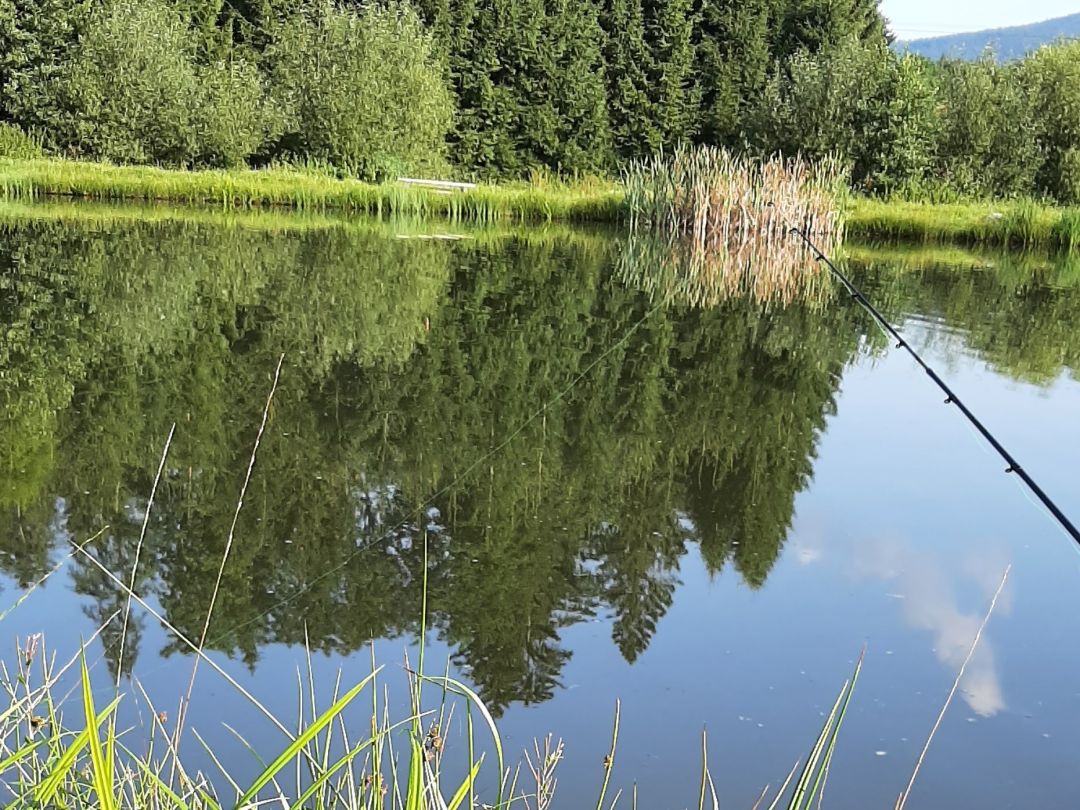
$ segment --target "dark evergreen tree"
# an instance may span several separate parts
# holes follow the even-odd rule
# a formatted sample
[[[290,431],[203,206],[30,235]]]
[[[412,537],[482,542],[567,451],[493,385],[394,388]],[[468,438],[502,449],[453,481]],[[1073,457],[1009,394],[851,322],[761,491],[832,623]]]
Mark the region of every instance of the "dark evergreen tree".
[[[789,0],[783,13],[774,26],[773,54],[777,59],[784,60],[802,49],[814,53],[829,50],[852,38],[867,43],[887,43],[889,38],[879,6],[881,0]]]
[[[607,98],[603,57],[603,33],[600,27],[596,7],[591,3],[578,0],[548,0],[545,29],[547,36],[546,48],[551,67],[546,88],[546,106],[550,107],[554,128],[555,142],[538,147],[535,156],[541,164],[560,172],[599,172],[611,165],[611,137],[607,111]]]
[[[698,24],[695,36],[697,73],[701,100],[698,137],[701,142],[716,144],[736,144],[742,140],[746,107],[765,84],[770,64],[769,34],[776,0],[702,0],[698,10]]]
[[[656,124],[663,146],[669,148],[688,139],[695,133],[699,102],[698,90],[694,78],[695,65],[693,0],[662,0],[653,9],[647,31],[653,50],[651,65],[653,72],[652,86],[654,90],[653,104]]]
[[[602,22],[605,33],[604,55],[607,74],[608,109],[612,141],[616,156],[621,159],[631,159],[645,156],[658,150],[663,144],[663,134],[655,124],[654,105],[650,94],[653,71],[651,50],[646,42],[646,34],[641,0],[605,0],[602,7]]]
[[[604,42],[594,6],[559,0],[462,0],[451,5],[447,48],[451,79],[458,100],[458,123],[451,140],[451,154],[459,164],[480,175],[520,176],[535,168],[546,167],[559,172],[600,171],[610,165],[611,141],[608,123],[602,47]]]
[[[518,41],[535,41],[537,34],[535,28],[512,35],[516,21],[513,17],[514,0],[455,0],[450,9],[449,41],[446,48],[452,86],[457,100],[457,125],[450,137],[451,159],[469,172],[484,175],[520,172],[522,168],[513,134],[520,117],[513,81],[523,72],[514,47]]]

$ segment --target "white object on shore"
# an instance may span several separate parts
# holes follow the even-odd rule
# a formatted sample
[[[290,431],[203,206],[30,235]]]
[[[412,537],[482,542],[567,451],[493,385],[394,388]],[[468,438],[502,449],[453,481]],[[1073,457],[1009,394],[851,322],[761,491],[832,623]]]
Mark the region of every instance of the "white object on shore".
[[[476,188],[476,184],[450,181],[413,178],[399,177],[398,182],[408,185],[414,185],[434,189],[449,191],[462,191],[471,190]]]

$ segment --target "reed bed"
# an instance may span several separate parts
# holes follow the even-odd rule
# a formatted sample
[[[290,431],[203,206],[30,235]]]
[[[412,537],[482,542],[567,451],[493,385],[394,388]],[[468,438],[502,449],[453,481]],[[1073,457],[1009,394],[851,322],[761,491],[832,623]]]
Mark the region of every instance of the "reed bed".
[[[616,273],[622,282],[648,292],[652,298],[703,308],[713,307],[732,299],[748,299],[767,308],[802,303],[817,309],[824,307],[831,298],[833,290],[828,272],[805,246],[793,244],[789,249],[765,253],[754,240],[736,249],[718,254],[702,248],[699,243],[676,236],[644,235],[632,234],[623,240],[617,258]]]
[[[843,241],[847,173],[838,161],[828,160],[812,163],[800,158],[778,157],[762,161],[736,155],[722,148],[709,147],[677,149],[671,157],[660,155],[632,166],[623,177],[631,228],[678,235],[695,243],[704,252],[744,255],[752,245],[754,257],[794,250],[790,230],[794,226],[815,237],[824,252],[830,252]]]
[[[828,160],[812,164],[800,158],[788,159],[781,157],[763,161],[738,156],[718,147],[681,148],[669,157],[659,156],[631,167],[624,179],[632,237],[649,236],[660,243],[630,240],[624,263],[630,276],[639,278],[650,273],[649,260],[658,268],[669,268],[676,290],[695,305],[707,305],[734,295],[749,295],[760,301],[788,303],[807,295],[820,295],[829,281],[802,240],[792,235],[793,227],[811,235],[825,254],[832,254],[843,241],[846,174],[839,162]]]

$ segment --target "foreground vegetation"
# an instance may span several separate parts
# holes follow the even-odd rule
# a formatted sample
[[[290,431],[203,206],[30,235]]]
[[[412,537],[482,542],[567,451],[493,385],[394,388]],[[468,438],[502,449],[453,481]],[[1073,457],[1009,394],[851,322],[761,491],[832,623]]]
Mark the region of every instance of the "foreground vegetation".
[[[269,804],[299,810],[449,810],[519,806],[548,810],[554,805],[558,766],[563,757],[563,741],[537,740],[519,763],[507,762],[496,722],[478,695],[454,677],[424,675],[422,641],[418,671],[406,669],[411,708],[406,716],[392,719],[388,690],[380,701],[388,673],[373,660],[371,674],[354,684],[343,684],[340,670],[327,696],[318,692],[309,650],[307,671],[297,671],[299,716],[279,719],[189,640],[188,650],[236,692],[241,701],[269,721],[286,741],[277,756],[260,758],[261,745],[239,738],[260,764],[261,772],[251,781],[238,782],[197,732],[193,732],[219,773],[188,772],[180,755],[184,710],[173,721],[152,702],[140,683],[130,682],[138,694],[124,695],[117,680],[111,701],[99,709],[87,662],[87,644],[63,664],[42,647],[40,635],[25,639],[10,671],[4,668],[0,684],[9,701],[0,713],[0,779],[8,807],[75,807],[102,810],[249,810]],[[862,667],[861,655],[850,678],[845,681],[809,753],[793,767],[774,794],[766,785],[755,808],[768,798],[772,809],[805,810],[822,795],[840,731]],[[611,747],[599,770],[597,807],[617,807],[625,792],[609,785],[619,741],[619,705],[616,701]],[[687,787],[697,795],[699,810],[720,805],[708,762],[708,740],[703,737],[700,787]],[[149,728],[123,730],[117,718],[127,704],[143,704],[148,711]],[[450,735],[464,738],[465,766],[443,767]],[[113,574],[112,581],[129,598],[129,606],[157,613]],[[359,734],[347,719],[362,700],[371,708]],[[77,687],[62,695],[71,672],[77,672]],[[622,804],[637,806],[636,793]]]

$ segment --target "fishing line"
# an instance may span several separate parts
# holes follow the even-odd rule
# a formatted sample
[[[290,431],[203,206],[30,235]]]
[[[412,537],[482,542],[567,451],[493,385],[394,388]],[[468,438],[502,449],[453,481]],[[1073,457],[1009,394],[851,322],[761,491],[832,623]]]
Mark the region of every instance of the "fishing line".
[[[448,484],[437,491],[381,535],[358,545],[354,551],[339,564],[325,571],[289,596],[275,603],[268,609],[224,631],[207,643],[212,644],[225,640],[234,633],[266,617],[279,608],[292,602],[320,582],[343,569],[364,551],[387,540],[423,514],[438,499],[454,488],[483,464],[490,460],[506,447],[530,425],[546,413],[550,407],[563,399],[577,387],[592,371],[626,343],[656,312],[667,307],[675,293],[670,293],[627,330],[622,337],[608,348],[565,386],[528,417],[501,442],[469,465]]]
[[[853,283],[816,245],[804,231],[796,227],[790,227],[790,233],[798,235],[813,252],[817,260],[824,263],[845,288],[852,299],[860,304],[895,343],[896,348],[904,349],[923,370],[934,384],[946,395],[945,405],[954,405],[977,432],[997,453],[1008,465],[1005,472],[1018,478],[1073,540],[1080,546],[1080,531],[1002,444],[962,401],[951,388],[922,357],[908,341],[885,318]]]

